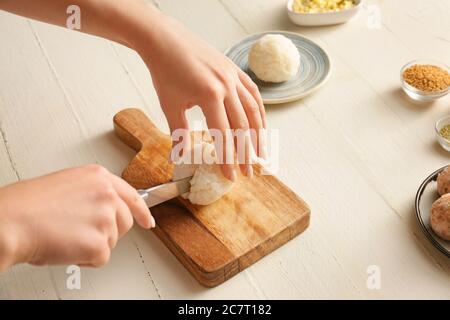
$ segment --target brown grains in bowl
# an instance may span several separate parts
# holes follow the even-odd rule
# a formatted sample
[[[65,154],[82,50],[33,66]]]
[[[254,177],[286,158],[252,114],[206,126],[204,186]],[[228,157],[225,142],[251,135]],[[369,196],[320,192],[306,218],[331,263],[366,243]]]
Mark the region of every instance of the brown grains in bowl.
[[[447,89],[450,85],[450,76],[449,72],[437,66],[431,65],[427,65],[415,64],[403,71],[403,78],[405,82],[417,89],[428,92],[434,92],[441,91]]]

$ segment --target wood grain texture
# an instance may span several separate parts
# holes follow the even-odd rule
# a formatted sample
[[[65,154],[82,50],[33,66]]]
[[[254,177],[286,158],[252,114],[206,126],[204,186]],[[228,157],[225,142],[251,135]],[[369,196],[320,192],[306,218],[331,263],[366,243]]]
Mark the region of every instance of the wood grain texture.
[[[216,288],[204,289],[177,260],[155,234],[136,227],[118,243],[107,266],[100,269],[82,268],[82,290],[68,290],[65,285],[67,277],[65,266],[45,268],[19,265],[0,276],[0,298],[5,299],[124,299],[306,299],[323,298],[366,299],[450,299],[450,262],[429,244],[414,220],[413,201],[418,184],[432,171],[449,163],[449,155],[436,144],[433,127],[437,119],[448,114],[449,96],[430,105],[418,105],[406,98],[400,89],[399,68],[410,59],[431,58],[447,62],[450,55],[450,8],[448,0],[365,0],[363,10],[351,21],[343,25],[315,28],[300,28],[290,23],[284,11],[286,0],[152,0],[163,12],[176,18],[217,48],[222,51],[250,33],[281,29],[301,33],[321,45],[329,54],[332,64],[332,76],[327,84],[312,96],[296,102],[266,108],[268,127],[280,130],[280,169],[276,177],[306,199],[313,209],[313,222],[306,232]],[[158,127],[169,132],[146,66],[134,51],[97,38],[35,22],[0,12],[0,37],[5,44],[0,51],[0,124],[6,148],[0,147],[0,182],[4,184],[80,164],[99,163],[118,175],[135,153],[118,140],[111,131],[111,118],[124,106],[140,105]],[[375,264],[381,268],[382,286],[380,290],[367,289],[367,266]],[[188,112],[190,122],[204,119],[197,108]],[[377,10],[381,13],[379,23],[370,29],[368,24]]]
[[[214,286],[223,282],[304,231],[309,226],[310,209],[304,201],[272,175],[264,175],[259,164],[254,165],[255,176],[251,179],[240,175],[230,192],[217,201],[207,206],[194,205],[181,197],[171,203],[159,205],[153,209],[157,223],[156,233],[199,282],[206,286]],[[171,180],[173,167],[168,161],[171,148],[170,136],[161,133],[140,109],[125,109],[114,116],[114,128],[119,138],[138,152],[136,156],[123,172],[122,177],[136,188],[148,188]]]

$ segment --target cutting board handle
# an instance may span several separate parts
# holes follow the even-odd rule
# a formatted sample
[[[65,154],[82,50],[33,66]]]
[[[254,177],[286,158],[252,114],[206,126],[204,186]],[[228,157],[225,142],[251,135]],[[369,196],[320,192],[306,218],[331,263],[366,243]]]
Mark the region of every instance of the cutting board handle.
[[[121,140],[136,151],[139,152],[145,144],[157,143],[163,140],[170,140],[169,136],[162,133],[144,113],[140,109],[134,108],[129,108],[121,111],[116,114],[113,119],[115,132]]]
[[[127,145],[138,153],[126,169],[122,172],[122,177],[134,187],[138,189],[144,189],[170,181],[172,177],[173,165],[169,162],[170,151],[172,146],[172,142],[169,135],[162,133],[145,114],[141,110],[134,108],[130,108],[118,112],[114,117],[114,127],[116,135]],[[141,166],[135,164],[146,163],[145,170],[154,173],[149,175],[141,171]]]

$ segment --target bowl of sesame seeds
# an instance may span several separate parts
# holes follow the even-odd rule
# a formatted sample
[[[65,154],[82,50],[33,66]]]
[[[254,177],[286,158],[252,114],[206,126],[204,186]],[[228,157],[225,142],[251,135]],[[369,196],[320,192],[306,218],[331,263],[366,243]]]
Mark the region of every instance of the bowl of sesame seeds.
[[[400,75],[403,89],[408,96],[414,100],[426,102],[432,101],[440,98],[444,96],[449,92],[450,86],[450,70],[448,66],[442,63],[430,60],[414,60],[402,67]]]
[[[435,125],[435,130],[437,138],[439,143],[445,150],[450,152],[450,116],[445,116],[437,121]]]

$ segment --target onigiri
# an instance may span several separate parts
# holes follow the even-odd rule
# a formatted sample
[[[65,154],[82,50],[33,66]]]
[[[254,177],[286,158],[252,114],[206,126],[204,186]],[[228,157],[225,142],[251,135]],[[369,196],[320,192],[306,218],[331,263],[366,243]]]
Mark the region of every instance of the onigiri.
[[[231,190],[233,183],[222,174],[219,164],[215,161],[215,149],[213,144],[207,142],[203,142],[195,145],[192,149],[190,153],[186,153],[181,159],[179,163],[175,164],[173,175],[173,180],[181,179],[192,175],[190,182],[191,186],[190,191],[182,195],[183,198],[188,199],[191,203],[201,205],[208,205],[218,200],[225,194]]]
[[[278,83],[287,81],[297,74],[300,64],[300,55],[294,43],[288,38],[279,34],[269,34],[262,37],[251,46],[249,53],[248,60],[250,68],[257,77],[261,80],[268,82]]]

